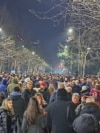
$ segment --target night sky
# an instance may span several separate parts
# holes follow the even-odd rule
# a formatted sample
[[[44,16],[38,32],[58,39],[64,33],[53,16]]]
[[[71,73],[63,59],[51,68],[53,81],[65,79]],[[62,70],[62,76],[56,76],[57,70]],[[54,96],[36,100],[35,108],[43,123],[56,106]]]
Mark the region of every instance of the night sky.
[[[48,63],[52,66],[56,66],[59,61],[57,57],[57,47],[58,47],[60,42],[63,41],[64,37],[64,26],[63,22],[58,25],[59,26],[54,26],[54,23],[50,20],[43,20],[39,19],[29,12],[29,9],[34,9],[38,11],[44,11],[48,9],[52,6],[56,4],[59,0],[0,0],[0,5],[1,11],[3,6],[5,6],[6,10],[9,15],[8,19],[5,24],[5,28],[7,23],[9,23],[8,32],[11,32],[15,37],[17,34],[21,34],[24,40],[25,46],[33,50],[35,49],[36,53],[42,57]],[[40,42],[40,46],[38,47],[31,43],[38,39]],[[3,24],[0,23],[1,27]],[[3,18],[3,15],[2,16]]]

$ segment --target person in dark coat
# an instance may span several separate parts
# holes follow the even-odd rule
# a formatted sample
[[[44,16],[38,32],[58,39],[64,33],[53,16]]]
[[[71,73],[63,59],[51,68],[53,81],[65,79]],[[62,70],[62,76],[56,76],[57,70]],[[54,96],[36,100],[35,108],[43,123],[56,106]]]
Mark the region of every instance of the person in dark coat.
[[[57,91],[60,89],[66,88],[65,87],[63,83],[59,83],[58,86],[57,90],[56,88],[55,90],[51,95],[49,100],[49,104],[50,104],[57,100]],[[66,98],[66,100],[67,100],[67,99]]]
[[[73,92],[71,101],[68,102],[67,108],[67,112],[68,126],[71,127],[72,127],[72,124],[75,118],[76,118],[76,114],[75,110],[78,105],[79,105],[79,101],[80,97],[78,93],[74,93]],[[73,132],[73,130],[74,129],[70,128],[70,132]]]
[[[26,107],[28,103],[30,98],[35,95],[36,91],[34,90],[33,89],[33,82],[30,80],[28,80],[26,84],[26,88],[25,89],[22,93],[22,97],[25,99],[26,105]]]
[[[72,87],[72,92],[75,93],[80,93],[81,89],[80,85],[79,84],[79,80],[75,80],[75,82],[73,86]]]
[[[0,94],[0,106],[1,106],[3,101],[6,97],[4,93],[2,91]]]
[[[77,133],[100,133],[100,127],[99,123],[95,117],[93,115],[89,114],[83,114],[81,115],[74,120],[73,124],[73,128],[76,132]]]
[[[19,87],[15,87],[14,90],[10,95],[10,96],[12,100],[14,111],[15,116],[20,118],[21,120],[23,117],[23,115],[26,108],[26,104],[24,98],[22,98],[22,93],[21,95],[20,88]]]
[[[72,97],[72,87],[68,86],[69,87],[65,87],[65,88],[67,92],[67,101],[71,101]]]
[[[49,133],[68,133],[66,132],[70,133],[74,133],[69,131],[71,130],[70,129],[67,123],[68,123],[67,116],[67,103],[66,101],[67,97],[67,93],[65,89],[64,88],[62,89],[58,89],[57,94],[57,100],[49,105],[47,109],[47,126]]]
[[[38,92],[42,94],[44,99],[48,104],[49,102],[50,96],[49,91],[47,87],[46,81],[45,83],[43,80],[40,84],[40,90]]]
[[[80,115],[83,114],[87,113],[90,114],[94,115],[99,122],[100,120],[100,110],[99,106],[95,103],[95,99],[91,96],[86,99],[86,103],[84,104],[80,113]]]
[[[0,133],[13,133],[12,130],[12,117],[14,113],[13,110],[13,106],[11,98],[6,98],[3,102],[1,107],[0,108]]]

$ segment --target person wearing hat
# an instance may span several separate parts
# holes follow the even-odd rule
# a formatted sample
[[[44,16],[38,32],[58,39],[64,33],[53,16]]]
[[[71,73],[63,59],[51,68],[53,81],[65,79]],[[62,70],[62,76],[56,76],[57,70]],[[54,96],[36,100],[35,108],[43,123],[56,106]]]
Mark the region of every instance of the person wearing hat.
[[[84,95],[89,95],[89,91],[87,86],[82,86],[82,88],[80,92],[81,96]]]
[[[74,120],[73,125],[73,129],[74,129],[76,133],[100,133],[100,127],[99,123],[93,115],[89,114],[83,114],[81,115]]]
[[[38,92],[42,94],[44,99],[48,104],[49,102],[50,96],[49,91],[47,87],[47,85],[45,81],[41,81],[40,84],[40,90]]]

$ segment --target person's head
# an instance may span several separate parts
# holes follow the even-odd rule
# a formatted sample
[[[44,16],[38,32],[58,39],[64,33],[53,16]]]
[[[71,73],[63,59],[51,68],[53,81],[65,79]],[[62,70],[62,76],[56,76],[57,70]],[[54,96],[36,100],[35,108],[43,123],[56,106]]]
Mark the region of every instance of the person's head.
[[[17,86],[15,87],[14,88],[15,93],[16,92],[20,92],[20,88]]]
[[[49,84],[48,91],[49,89],[49,93],[50,95],[54,92],[55,88],[54,84]]]
[[[26,112],[26,119],[29,125],[30,124],[34,124],[37,116],[39,116],[37,115],[41,113],[40,112],[39,108],[38,103],[35,97],[31,97],[28,104],[27,108],[25,112]]]
[[[80,95],[77,93],[73,93],[72,97],[72,101],[74,104],[78,104],[80,99]]]
[[[41,83],[40,81],[40,87],[41,89],[45,89],[47,86],[46,82],[42,81]]]
[[[36,92],[35,97],[39,105],[44,105],[42,104],[46,103],[44,99],[42,94],[41,93],[37,93]]]
[[[90,97],[86,98],[86,103],[95,103],[95,98],[92,96],[88,96]]]
[[[13,108],[12,99],[11,98],[7,98],[3,100],[1,108],[5,109],[12,112],[13,114],[14,112],[13,113]]]
[[[89,114],[83,114],[81,115],[74,120],[73,125],[73,129],[74,129],[76,133],[97,133],[97,132],[99,129],[99,124],[95,117],[93,115]]]
[[[31,90],[33,87],[33,82],[30,80],[28,80],[26,84],[26,88],[29,90]]]
[[[59,83],[58,85],[58,89],[64,89],[65,87],[66,86],[62,83]]]
[[[80,79],[81,83],[85,83],[86,81],[86,79],[84,78],[82,78]]]
[[[69,87],[65,87],[66,91],[69,93],[73,92],[72,91],[72,87],[68,86]]]
[[[79,85],[79,80],[75,80],[75,85]]]

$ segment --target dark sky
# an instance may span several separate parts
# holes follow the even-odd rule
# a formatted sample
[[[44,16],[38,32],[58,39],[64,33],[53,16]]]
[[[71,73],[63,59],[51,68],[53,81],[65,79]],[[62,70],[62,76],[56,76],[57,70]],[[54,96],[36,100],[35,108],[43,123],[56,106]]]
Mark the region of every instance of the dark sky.
[[[63,41],[64,37],[63,35],[64,30],[64,26],[63,22],[58,26],[54,26],[54,23],[50,20],[43,20],[36,18],[33,14],[29,12],[29,9],[34,9],[38,11],[44,11],[55,5],[59,0],[21,0],[0,0],[0,8],[5,5],[6,5],[7,12],[9,13],[9,18],[7,19],[11,19],[11,27],[9,31],[13,33],[15,37],[17,34],[21,34],[23,37],[25,44],[27,47],[32,49],[33,50],[35,49],[39,55],[45,59],[50,65],[55,66],[58,62],[59,61],[57,57],[57,48],[59,44],[60,41]],[[31,43],[29,42],[33,42],[36,40],[40,40],[40,47],[35,46]]]

